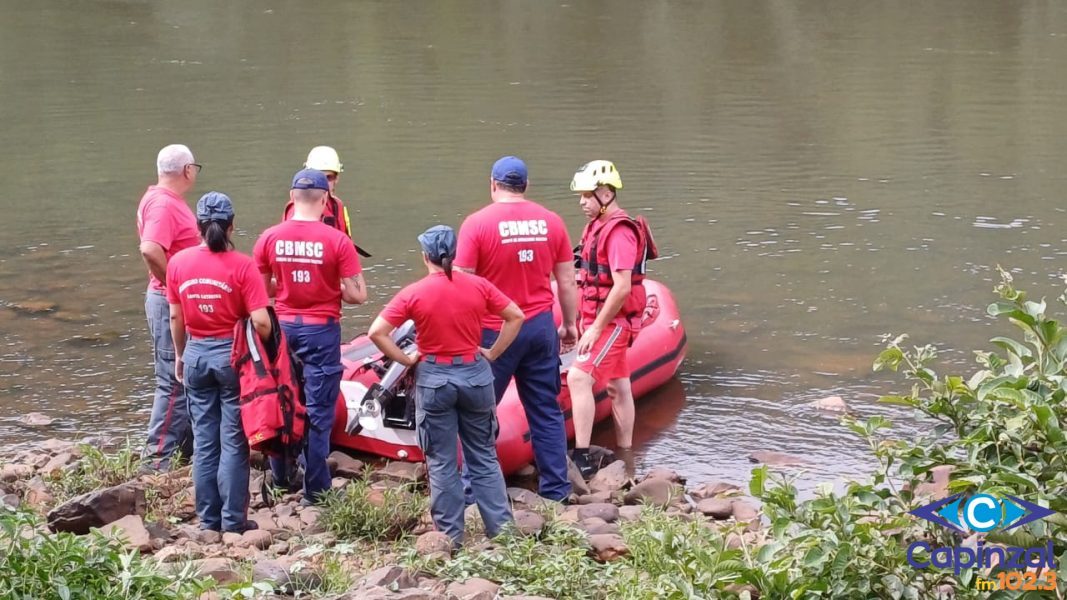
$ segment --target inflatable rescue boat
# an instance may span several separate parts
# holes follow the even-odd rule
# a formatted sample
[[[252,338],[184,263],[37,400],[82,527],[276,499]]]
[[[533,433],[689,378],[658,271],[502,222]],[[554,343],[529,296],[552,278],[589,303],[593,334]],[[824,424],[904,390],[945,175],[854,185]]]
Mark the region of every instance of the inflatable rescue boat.
[[[383,357],[366,335],[361,335],[341,348],[344,371],[331,440],[333,445],[376,454],[384,457],[415,462],[424,460],[415,433],[414,371]],[[687,340],[674,297],[662,283],[645,279],[647,302],[641,331],[628,351],[633,393],[637,399],[665,383],[673,377],[685,356]],[[528,424],[514,382],[510,382],[497,410],[500,431],[497,443],[498,458],[505,474],[511,474],[534,460]],[[562,388],[558,400],[565,415],[568,439],[573,439],[570,396],[565,374],[574,358],[573,352],[561,356]],[[416,333],[410,321],[393,332],[393,338],[404,351],[415,351]],[[603,384],[596,386],[596,422],[611,417],[611,404]],[[559,323],[558,302],[556,319]]]

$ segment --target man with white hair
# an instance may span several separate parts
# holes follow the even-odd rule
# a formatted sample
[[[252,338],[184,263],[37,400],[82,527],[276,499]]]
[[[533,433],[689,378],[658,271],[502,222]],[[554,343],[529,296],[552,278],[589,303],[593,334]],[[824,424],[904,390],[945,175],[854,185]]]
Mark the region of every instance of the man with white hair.
[[[198,245],[200,241],[196,219],[183,197],[195,184],[201,165],[197,164],[189,147],[175,143],[161,149],[157,158],[158,182],[147,189],[140,202],[137,212],[137,226],[140,243],[140,253],[149,273],[149,282],[145,303],[145,310],[153,347],[156,384],[146,444],[143,454],[147,468],[164,471],[170,469],[173,455],[180,450],[184,458],[189,459],[192,453],[192,435],[185,392],[175,375],[175,349],[170,330],[169,304],[166,298],[166,272],[169,259],[181,250]]]

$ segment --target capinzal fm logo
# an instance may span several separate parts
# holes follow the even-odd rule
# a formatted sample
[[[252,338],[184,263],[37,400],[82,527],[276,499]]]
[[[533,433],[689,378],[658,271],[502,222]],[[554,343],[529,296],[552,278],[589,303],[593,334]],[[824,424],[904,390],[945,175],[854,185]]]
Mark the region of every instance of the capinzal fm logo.
[[[977,494],[966,499],[963,494],[957,494],[915,509],[909,513],[944,527],[963,533],[972,532],[988,532],[997,529],[1009,530],[1054,514],[1053,510],[1010,496],[999,499],[989,494]]]
[[[1052,510],[1013,496],[1000,498],[987,494],[976,494],[967,498],[961,493],[909,511],[913,515],[962,534],[973,532],[983,533],[998,530],[1010,530],[1054,514]],[[1051,539],[1046,545],[1027,548],[991,546],[987,548],[982,540],[975,546],[948,546],[932,548],[927,541],[915,541],[907,548],[907,559],[912,566],[918,568],[952,568],[955,573],[970,567],[988,568],[998,563],[1004,569],[1048,568],[1057,569]],[[999,559],[996,563],[992,562],[993,555]]]

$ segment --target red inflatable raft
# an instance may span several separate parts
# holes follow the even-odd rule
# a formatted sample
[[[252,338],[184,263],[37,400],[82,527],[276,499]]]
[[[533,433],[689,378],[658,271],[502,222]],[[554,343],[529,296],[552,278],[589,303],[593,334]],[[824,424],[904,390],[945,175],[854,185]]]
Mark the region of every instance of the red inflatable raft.
[[[424,459],[417,442],[414,423],[414,397],[413,374],[385,359],[364,334],[342,347],[342,360],[345,368],[331,441],[336,446],[372,453],[389,458],[416,462]],[[643,328],[628,352],[634,396],[639,398],[673,378],[685,355],[687,340],[674,297],[666,287],[658,282],[645,279],[648,300],[643,319]],[[513,473],[534,460],[527,421],[513,381],[498,407],[499,435],[497,443],[498,456],[505,474]],[[566,418],[568,438],[573,439],[570,395],[566,383],[566,371],[573,359],[573,353],[562,357],[561,375],[563,386],[558,399]],[[611,416],[611,405],[603,385],[596,388],[596,422]],[[400,327],[394,335],[401,347],[413,347],[414,335]],[[372,395],[377,402],[371,412],[360,408]]]

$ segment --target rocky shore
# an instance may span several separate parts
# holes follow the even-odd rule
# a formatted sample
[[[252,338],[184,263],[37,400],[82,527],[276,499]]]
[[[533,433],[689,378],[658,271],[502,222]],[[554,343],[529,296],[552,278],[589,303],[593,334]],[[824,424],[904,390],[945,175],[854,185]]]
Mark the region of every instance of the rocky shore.
[[[135,452],[97,440],[70,441],[50,439],[0,459],[0,505],[42,515],[41,525],[29,535],[52,536],[62,532],[83,536],[98,530],[168,573],[182,572],[206,579],[209,589],[200,598],[288,597],[345,599],[473,599],[550,597],[526,595],[512,583],[505,591],[498,582],[472,574],[463,578],[440,577],[422,565],[447,565],[452,558],[447,537],[433,530],[426,502],[425,468],[421,464],[386,462],[369,465],[342,452],[334,452],[330,458],[337,500],[315,507],[300,506],[301,493],[265,499],[261,490],[262,472],[254,468],[263,457],[254,457],[249,517],[259,528],[239,534],[200,530],[195,513],[189,466],[163,474],[136,474]],[[633,478],[622,461],[601,449],[602,469],[587,483],[571,469],[575,493],[568,504],[553,503],[522,487],[508,487],[515,517],[514,535],[536,541],[549,529],[569,528],[581,534],[574,538],[577,549],[600,564],[620,560],[631,552],[620,529],[643,518],[643,511],[655,510],[660,516],[720,531],[730,548],[757,547],[763,537],[757,503],[744,497],[736,484],[710,481],[691,486],[673,470],[661,466]],[[396,530],[375,535],[348,535],[345,510],[387,513]],[[469,508],[467,550],[492,556],[496,542],[484,539],[475,507]],[[72,495],[95,482],[112,484]],[[754,589],[736,589],[750,597],[757,597]]]

